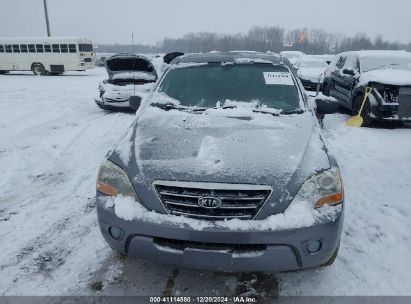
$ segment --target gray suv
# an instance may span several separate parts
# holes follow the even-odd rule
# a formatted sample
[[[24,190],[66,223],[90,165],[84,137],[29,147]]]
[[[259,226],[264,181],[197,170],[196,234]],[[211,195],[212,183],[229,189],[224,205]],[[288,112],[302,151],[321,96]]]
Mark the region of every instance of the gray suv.
[[[288,60],[273,54],[231,52],[227,53],[214,53],[184,55],[173,60],[156,86],[141,103],[135,122],[129,131],[107,155],[99,171],[97,181],[97,213],[101,232],[110,246],[121,254],[184,267],[228,271],[290,271],[331,264],[337,256],[343,221],[343,185],[338,165],[325,146],[315,113],[308,105],[304,90]]]

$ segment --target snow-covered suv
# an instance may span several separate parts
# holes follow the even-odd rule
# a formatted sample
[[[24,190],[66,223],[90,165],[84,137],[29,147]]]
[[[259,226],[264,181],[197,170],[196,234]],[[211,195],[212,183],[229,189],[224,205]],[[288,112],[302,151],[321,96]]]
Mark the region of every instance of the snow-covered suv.
[[[157,79],[157,73],[149,58],[136,54],[123,53],[114,55],[107,59],[106,58],[105,65],[109,78],[99,84],[99,97],[94,99],[96,103],[100,108],[113,110],[116,109],[130,109],[129,101],[130,95],[136,95],[142,98],[150,91]]]
[[[338,165],[325,146],[314,111],[307,104],[307,97],[290,64],[280,56],[270,54],[232,52],[228,53],[182,55],[173,60],[159,82],[140,107],[135,123],[103,162],[98,173],[96,197],[98,220],[102,234],[112,248],[123,254],[186,267],[232,271],[298,270],[332,263],[337,255],[343,221],[343,186]]]
[[[363,125],[366,126],[377,120],[398,120],[407,123],[411,123],[411,53],[404,51],[356,51],[352,52],[341,53],[337,57],[337,61],[330,71],[326,73],[323,85],[323,93],[336,98],[338,103],[345,108],[352,111],[353,115],[357,115],[362,103],[366,87],[372,87],[373,89],[364,107],[362,114],[364,121]]]

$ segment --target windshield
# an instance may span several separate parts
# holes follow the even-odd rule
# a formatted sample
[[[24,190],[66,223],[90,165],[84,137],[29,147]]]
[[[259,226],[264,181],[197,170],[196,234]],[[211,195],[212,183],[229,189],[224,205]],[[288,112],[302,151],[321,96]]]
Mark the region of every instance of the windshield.
[[[208,108],[215,107],[219,104],[223,104],[227,101],[256,102],[267,107],[283,110],[291,110],[299,108],[299,94],[296,86],[291,74],[287,68],[283,66],[275,66],[271,64],[263,64],[259,63],[249,64],[228,64],[224,65],[215,63],[182,68],[171,69],[166,75],[160,86],[159,91],[176,100],[183,106]]]
[[[93,50],[93,45],[91,44],[79,44],[79,51],[82,52],[92,52]]]
[[[372,70],[385,69],[402,69],[411,70],[411,55],[409,56],[402,56],[396,57],[392,56],[380,57],[374,56],[376,57],[365,57],[361,58],[361,67],[363,72],[367,72]]]

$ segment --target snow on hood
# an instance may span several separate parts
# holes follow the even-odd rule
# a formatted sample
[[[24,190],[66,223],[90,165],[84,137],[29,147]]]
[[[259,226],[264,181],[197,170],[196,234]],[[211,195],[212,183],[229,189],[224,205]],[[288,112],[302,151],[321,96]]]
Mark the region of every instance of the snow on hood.
[[[187,226],[194,230],[200,231],[216,227],[221,227],[236,231],[274,231],[307,227],[311,226],[317,223],[322,223],[328,221],[335,221],[342,211],[342,205],[336,206],[328,206],[318,209],[312,208],[312,202],[296,200],[293,201],[284,213],[272,215],[263,220],[245,220],[235,219],[216,221],[215,222],[202,220],[167,214],[161,214],[148,210],[143,206],[135,202],[134,198],[128,197],[120,196],[114,197],[105,197],[105,208],[114,208],[117,216],[127,221],[138,220],[159,224]]]
[[[321,75],[325,72],[325,68],[309,68],[301,67],[298,71],[298,76],[304,79],[315,80],[317,81],[320,80]]]
[[[162,213],[163,209],[158,203],[152,183],[157,180],[182,181],[263,185],[270,185],[273,189],[271,214],[281,212],[288,206],[303,184],[313,174],[330,168],[330,162],[314,114],[308,111],[301,114],[279,115],[278,110],[271,109],[274,115],[253,112],[251,107],[235,101],[237,108],[231,109],[217,108],[199,112],[190,112],[171,109],[165,110],[150,105],[151,94],[137,112],[137,119],[132,130],[109,154],[110,160],[124,168],[137,192],[144,198],[144,204],[147,209]]]
[[[323,148],[323,144],[311,113],[282,116],[276,116],[249,111],[245,113],[244,109],[240,109],[236,115],[236,109],[210,109],[200,114],[195,114],[174,110],[165,111],[158,108],[149,106],[141,112],[136,125],[134,152],[138,168],[138,180],[187,180],[209,182],[234,183],[268,184],[280,190],[284,188],[291,177],[295,172],[301,170],[304,179],[314,172],[329,168],[328,158]],[[307,167],[303,160],[308,152],[314,159]],[[226,110],[229,117],[224,116]]]
[[[407,85],[411,85],[411,70],[389,69],[383,70],[375,70],[363,73],[360,78],[359,85],[366,85],[371,82],[373,82],[390,85],[396,85],[400,86]]]

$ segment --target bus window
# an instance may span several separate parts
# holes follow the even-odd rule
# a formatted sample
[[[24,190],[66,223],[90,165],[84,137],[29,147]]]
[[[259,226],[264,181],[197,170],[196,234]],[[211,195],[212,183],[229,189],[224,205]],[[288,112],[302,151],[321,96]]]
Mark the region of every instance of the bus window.
[[[50,53],[51,51],[51,45],[44,45],[44,49],[46,53]]]
[[[92,44],[79,44],[79,51],[82,52],[91,52],[93,51],[93,47]]]
[[[12,45],[13,53],[20,53],[20,50],[19,45],[15,44]]]
[[[5,45],[5,49],[6,53],[12,53],[12,46],[10,45]]]
[[[0,45],[0,52],[3,53],[4,51],[4,46],[2,45]]]
[[[60,51],[60,49],[59,44],[52,44],[52,47],[53,53],[59,53]]]
[[[28,47],[29,52],[31,53],[35,53],[36,52],[35,49],[35,45],[33,44],[29,44]]]
[[[62,53],[68,53],[68,48],[67,44],[60,44],[60,48]]]
[[[69,52],[72,53],[76,53],[77,52],[76,45],[74,44],[69,44],[68,46],[69,48]]]
[[[28,48],[26,44],[21,44],[20,47],[21,52],[23,53],[27,53],[28,52]]]
[[[36,51],[39,53],[43,53],[44,52],[43,45],[41,44],[36,44]]]

